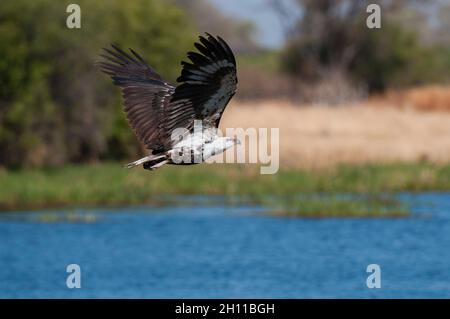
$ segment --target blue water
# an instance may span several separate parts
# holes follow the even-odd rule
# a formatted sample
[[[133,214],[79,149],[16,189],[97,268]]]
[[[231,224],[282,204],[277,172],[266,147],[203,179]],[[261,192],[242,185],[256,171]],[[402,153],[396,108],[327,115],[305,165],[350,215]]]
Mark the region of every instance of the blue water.
[[[76,214],[92,217],[78,220],[46,220],[45,216],[52,212],[0,214],[0,297],[21,298],[87,297],[190,298],[379,298],[404,298],[408,297],[439,298],[450,298],[450,194],[403,195],[402,198],[413,205],[413,217],[404,219],[305,219],[270,217],[260,213],[262,209],[255,207],[215,205],[206,207],[182,206],[157,208],[141,207],[119,209],[77,210]],[[74,263],[81,267],[81,289],[69,289],[66,285],[66,265]],[[367,265],[374,263],[381,267],[381,289],[370,289],[366,287]]]

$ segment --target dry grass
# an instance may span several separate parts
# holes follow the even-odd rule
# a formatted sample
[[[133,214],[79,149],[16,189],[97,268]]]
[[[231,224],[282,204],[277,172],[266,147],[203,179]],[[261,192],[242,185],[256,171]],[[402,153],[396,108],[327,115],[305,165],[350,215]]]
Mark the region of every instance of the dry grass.
[[[280,164],[292,167],[321,168],[335,165],[341,163],[366,163],[411,162],[427,160],[432,162],[441,163],[450,162],[450,112],[439,110],[432,112],[423,112],[412,108],[381,107],[368,103],[338,107],[314,106],[298,107],[288,102],[278,101],[268,101],[259,103],[251,103],[235,102],[230,105],[224,115],[221,128],[232,127],[268,127],[280,128]],[[423,101],[411,92],[416,101]]]
[[[390,91],[383,95],[372,98],[371,101],[374,105],[388,105],[406,109],[411,108],[417,109],[423,111],[434,111],[438,110],[445,111],[450,111],[450,86],[443,86],[435,85],[433,86],[419,87],[401,91]]]

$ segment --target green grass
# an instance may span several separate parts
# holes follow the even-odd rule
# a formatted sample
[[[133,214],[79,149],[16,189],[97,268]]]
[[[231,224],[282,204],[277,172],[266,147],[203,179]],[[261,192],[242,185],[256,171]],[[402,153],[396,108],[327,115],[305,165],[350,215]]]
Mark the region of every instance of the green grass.
[[[282,216],[305,217],[309,218],[336,217],[368,218],[372,217],[383,218],[392,218],[405,217],[409,215],[409,210],[407,206],[392,195],[375,195],[347,196],[332,194],[323,194],[319,195],[311,195],[292,197],[282,200],[279,198],[268,204],[273,206],[272,214]]]
[[[0,170],[0,210],[34,209],[47,207],[137,204],[150,203],[160,196],[167,195],[222,195],[232,197],[238,196],[260,202],[271,196],[280,197],[295,194],[310,194],[321,193],[332,194],[353,193],[366,194],[391,193],[407,191],[446,191],[450,189],[450,165],[437,166],[427,163],[351,166],[343,166],[327,170],[280,170],[276,175],[260,175],[258,165],[228,165],[224,164],[187,166],[167,166],[152,172],[139,169],[127,170],[119,163],[104,163],[95,165],[69,166],[58,168],[11,170]],[[367,206],[367,200],[359,202],[355,200],[333,198],[326,200],[311,199],[307,206],[304,199],[302,212],[306,211],[314,214],[343,211],[361,212],[366,215],[371,211],[381,210],[380,206]],[[288,202],[285,207],[298,207],[297,202]],[[301,209],[285,209],[290,214]]]

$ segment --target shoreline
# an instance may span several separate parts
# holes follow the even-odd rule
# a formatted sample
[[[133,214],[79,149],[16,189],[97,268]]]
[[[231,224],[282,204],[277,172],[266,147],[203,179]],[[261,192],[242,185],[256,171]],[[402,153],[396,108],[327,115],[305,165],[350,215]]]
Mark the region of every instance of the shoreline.
[[[6,171],[0,171],[0,212],[27,210],[91,207],[116,207],[132,205],[161,205],[165,197],[191,195],[211,196],[220,195],[234,203],[239,200],[277,207],[283,207],[288,215],[297,215],[296,211],[308,211],[308,215],[320,215],[319,211],[325,212],[331,210],[337,213],[352,209],[353,215],[374,213],[373,208],[367,209],[364,203],[355,205],[354,200],[343,200],[335,196],[343,193],[365,195],[375,208],[390,204],[390,200],[384,200],[379,194],[389,194],[393,195],[404,192],[450,191],[450,164],[442,165],[427,163],[407,163],[351,165],[342,165],[332,169],[315,170],[299,169],[283,169],[275,175],[260,175],[258,165],[200,165],[188,167],[166,167],[154,172],[148,172],[141,169],[125,170],[120,163],[110,162],[78,166],[72,165],[57,168],[29,169]],[[308,196],[301,202],[292,199],[294,195]],[[318,200],[312,196],[324,193],[328,198]],[[270,202],[271,197],[279,199]]]

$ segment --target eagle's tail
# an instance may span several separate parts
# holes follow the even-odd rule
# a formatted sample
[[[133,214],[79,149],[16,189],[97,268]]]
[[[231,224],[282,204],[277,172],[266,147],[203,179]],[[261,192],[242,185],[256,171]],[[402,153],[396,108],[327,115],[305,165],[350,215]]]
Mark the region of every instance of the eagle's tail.
[[[165,163],[161,164],[163,161],[167,162],[167,155],[164,154],[160,155],[149,155],[136,161],[129,163],[124,167],[128,168],[132,168],[139,165],[144,164],[144,168],[147,169],[152,169],[153,166],[160,165],[156,167],[156,168],[165,164]]]

